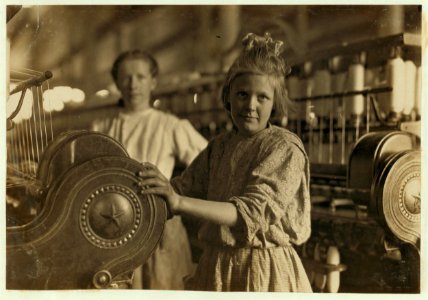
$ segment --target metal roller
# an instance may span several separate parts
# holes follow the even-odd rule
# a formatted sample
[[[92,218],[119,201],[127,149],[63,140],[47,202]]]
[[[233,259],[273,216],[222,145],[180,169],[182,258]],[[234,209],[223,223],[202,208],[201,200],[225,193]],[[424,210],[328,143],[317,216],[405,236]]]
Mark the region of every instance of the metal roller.
[[[418,148],[416,135],[401,131],[380,131],[364,135],[357,143],[349,159],[348,172],[348,189],[366,191],[370,193],[353,193],[351,197],[355,203],[365,205],[369,208],[369,211],[384,228],[388,232],[400,240],[416,245],[420,237],[420,191],[421,187],[420,180],[421,166],[420,152]]]
[[[403,151],[415,149],[416,147],[415,136],[407,132],[401,131],[395,131],[389,130],[387,131],[379,131],[366,134],[361,138],[356,143],[349,158],[347,174],[347,185],[349,188],[360,189],[366,189],[370,190],[376,172],[383,167],[383,165],[389,156]],[[370,199],[362,199],[354,198],[353,200],[360,204],[367,205]]]

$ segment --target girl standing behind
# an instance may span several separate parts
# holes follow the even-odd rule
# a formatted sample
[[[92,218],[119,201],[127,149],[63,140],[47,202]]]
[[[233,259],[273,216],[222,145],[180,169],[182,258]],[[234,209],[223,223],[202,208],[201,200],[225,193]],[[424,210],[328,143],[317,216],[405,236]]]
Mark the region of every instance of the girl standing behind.
[[[170,211],[175,214],[182,214],[202,219],[203,223],[198,235],[205,246],[195,274],[187,283],[188,289],[212,291],[278,291],[311,292],[310,284],[300,259],[292,246],[307,241],[310,233],[309,163],[301,141],[297,136],[285,129],[272,125],[268,120],[286,115],[287,93],[284,80],[288,69],[280,53],[281,42],[275,42],[267,33],[263,38],[249,33],[243,40],[244,49],[229,70],[223,87],[222,100],[233,121],[234,129],[213,139],[181,176],[174,178],[170,183],[153,164],[145,163],[140,173],[142,193],[160,195],[166,200]]]

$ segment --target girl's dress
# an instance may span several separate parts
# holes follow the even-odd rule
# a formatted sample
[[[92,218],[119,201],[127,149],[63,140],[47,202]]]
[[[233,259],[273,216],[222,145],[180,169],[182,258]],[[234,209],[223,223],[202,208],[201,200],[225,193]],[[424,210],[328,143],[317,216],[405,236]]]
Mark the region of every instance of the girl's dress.
[[[182,175],[173,179],[172,184],[178,193],[186,196],[217,201],[227,201],[236,205],[238,212],[238,224],[232,227],[205,222],[199,230],[198,237],[205,246],[195,274],[187,283],[187,288],[193,290],[220,291],[278,291],[311,292],[311,287],[301,261],[292,244],[301,244],[310,237],[309,162],[300,139],[292,133],[280,127],[270,125],[266,129],[249,138],[243,137],[235,131],[228,132],[213,139],[208,146]]]

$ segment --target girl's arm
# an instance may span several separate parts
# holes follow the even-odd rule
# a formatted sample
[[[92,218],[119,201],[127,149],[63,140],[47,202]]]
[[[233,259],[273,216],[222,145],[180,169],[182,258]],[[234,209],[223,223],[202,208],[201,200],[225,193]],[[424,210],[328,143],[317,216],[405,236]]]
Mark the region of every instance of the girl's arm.
[[[179,200],[179,204],[176,209],[175,213],[188,215],[190,216],[199,218],[216,224],[229,226],[230,227],[236,225],[238,218],[238,213],[235,205],[229,202],[222,202],[212,201],[182,196],[177,194]]]
[[[143,168],[138,174],[141,179],[139,185],[142,187],[141,194],[155,194],[163,197],[167,203],[169,209],[172,213],[179,214],[183,214],[198,218],[221,225],[233,226],[237,223],[238,217],[237,209],[233,203],[212,201],[182,196],[176,193],[167,178],[163,176],[156,166],[149,163],[143,163]]]

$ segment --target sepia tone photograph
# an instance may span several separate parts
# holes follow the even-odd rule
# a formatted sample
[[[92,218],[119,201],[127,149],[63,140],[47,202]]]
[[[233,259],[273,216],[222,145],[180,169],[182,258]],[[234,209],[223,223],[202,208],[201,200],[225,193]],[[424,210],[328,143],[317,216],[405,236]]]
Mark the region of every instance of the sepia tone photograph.
[[[290,5],[140,4],[131,5],[88,5],[76,4],[4,5],[5,21],[4,106],[4,167],[3,254],[4,294],[6,299],[49,291],[74,292],[98,291],[104,295],[123,293],[174,291],[176,297],[211,297],[222,294],[224,298],[242,292],[268,292],[275,297],[337,294],[367,296],[404,295],[421,296],[425,269],[421,263],[421,218],[422,78],[424,14],[422,4],[333,5],[321,4]]]

